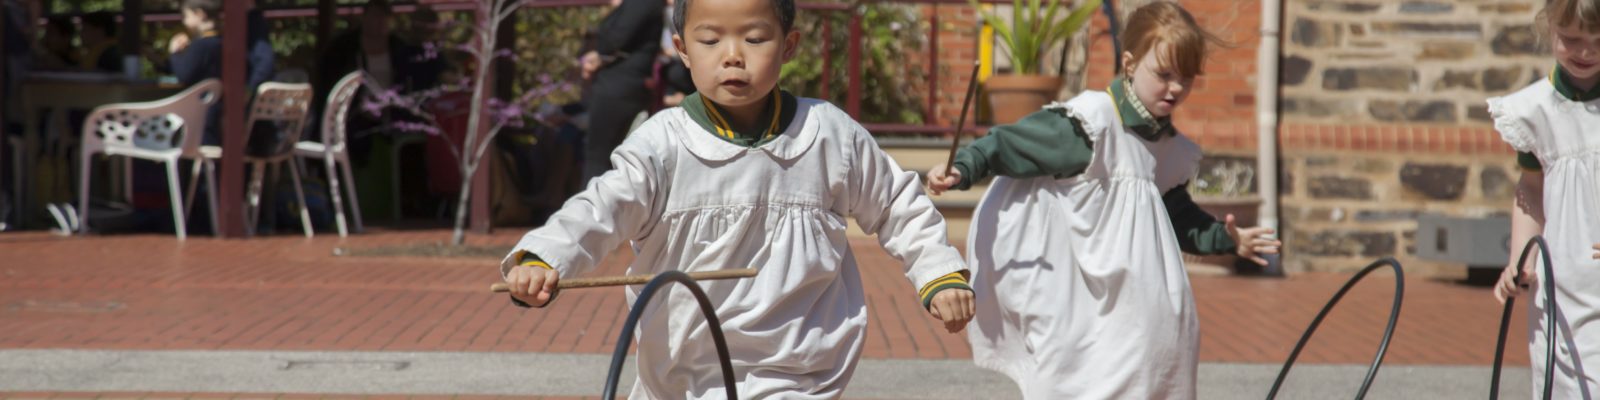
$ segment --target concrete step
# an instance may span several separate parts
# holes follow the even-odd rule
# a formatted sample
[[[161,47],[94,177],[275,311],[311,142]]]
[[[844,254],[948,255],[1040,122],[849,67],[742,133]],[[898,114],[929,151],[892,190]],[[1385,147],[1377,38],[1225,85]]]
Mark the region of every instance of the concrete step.
[[[918,139],[881,139],[880,145],[903,169],[924,174],[934,167],[947,162],[949,155],[949,143],[945,141],[933,141]],[[948,208],[961,208],[970,209],[976,206],[987,188],[987,180],[964,191],[949,191],[937,196],[929,196],[941,210]]]
[[[879,145],[903,169],[923,174],[938,165],[947,162],[949,155],[949,142],[944,140],[901,138],[879,138]],[[928,195],[946,219],[948,236],[952,243],[964,245],[969,227],[972,212],[988,188],[986,181],[964,191],[948,191],[940,195]],[[857,227],[851,230],[852,234],[861,235],[862,231]]]

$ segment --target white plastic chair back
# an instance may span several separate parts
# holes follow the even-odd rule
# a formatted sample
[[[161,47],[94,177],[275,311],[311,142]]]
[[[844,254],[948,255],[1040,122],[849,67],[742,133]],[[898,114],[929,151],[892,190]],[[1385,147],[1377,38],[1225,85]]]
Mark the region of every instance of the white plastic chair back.
[[[293,152],[295,144],[300,140],[309,111],[310,101],[313,97],[311,85],[303,83],[264,82],[259,86],[246,124],[251,130],[250,135],[270,133],[268,132],[256,132],[254,128],[258,122],[269,121],[277,123],[276,128],[287,133],[279,138],[278,145],[270,156],[283,156]]]
[[[349,110],[365,80],[364,74],[359,70],[346,75],[337,82],[330,92],[323,114],[321,123],[322,131],[322,142],[329,151],[336,151],[343,148],[346,142],[346,125]]]
[[[164,99],[147,102],[109,104],[95,108],[85,120],[83,139],[85,148],[127,148],[156,151],[180,149],[185,156],[197,157],[207,122],[207,109],[220,99],[220,82],[215,79],[209,79],[198,83],[179,93]]]

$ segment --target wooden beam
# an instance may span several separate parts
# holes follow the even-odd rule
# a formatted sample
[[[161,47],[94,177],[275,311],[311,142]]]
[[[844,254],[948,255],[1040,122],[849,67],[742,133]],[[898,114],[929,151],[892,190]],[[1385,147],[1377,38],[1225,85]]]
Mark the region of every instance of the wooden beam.
[[[326,47],[333,37],[333,33],[337,11],[334,0],[318,0],[316,12],[317,23],[316,27],[315,46],[318,50],[317,54],[322,54]]]
[[[10,111],[9,104],[12,100],[9,92],[0,92],[0,180],[4,180],[12,172],[5,169],[12,162],[6,159],[6,155],[11,153],[5,121],[5,115]],[[8,69],[10,62],[3,35],[6,28],[5,22],[10,18],[9,12],[10,8],[0,4],[0,86],[10,90],[9,73]],[[6,190],[0,190],[0,194],[7,198],[0,198],[0,203],[7,203],[16,198],[10,191],[19,189],[17,184],[13,182],[11,187]],[[11,222],[7,213],[0,211],[0,226],[7,226],[8,230]],[[20,204],[9,204],[9,208],[19,210],[16,214],[21,215]]]
[[[224,6],[223,11],[221,39],[223,43],[222,78],[222,134],[223,154],[220,161],[219,204],[219,222],[224,237],[236,238],[245,236],[246,229],[243,217],[243,160],[247,134],[245,123],[246,117],[246,105],[250,98],[246,85],[247,35],[247,7],[242,7],[239,2],[230,7]]]

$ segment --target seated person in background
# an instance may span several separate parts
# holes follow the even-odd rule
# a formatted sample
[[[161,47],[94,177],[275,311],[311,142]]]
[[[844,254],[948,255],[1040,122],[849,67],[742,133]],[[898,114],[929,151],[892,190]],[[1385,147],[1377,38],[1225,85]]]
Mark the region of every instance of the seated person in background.
[[[421,46],[409,44],[392,30],[391,21],[392,12],[388,0],[370,0],[363,7],[359,25],[335,36],[319,58],[314,86],[317,92],[313,101],[317,110],[321,110],[333,85],[349,73],[360,70],[366,73],[365,90],[398,90],[401,94],[437,87],[443,64],[437,57],[424,60]],[[408,115],[396,115],[395,110],[384,110],[384,115],[375,117],[362,109],[365,96],[358,96],[348,115],[346,128],[347,140],[354,163],[364,165],[371,146],[371,133],[384,131],[387,123],[395,119],[407,119]],[[319,126],[314,132],[322,131]]]
[[[48,17],[39,46],[35,48],[34,57],[34,66],[36,70],[62,70],[75,69],[78,61],[77,49],[72,45],[72,39],[75,34],[76,27],[70,17],[62,16]]]
[[[83,49],[83,55],[79,61],[79,67],[84,70],[89,71],[116,73],[123,71],[123,56],[118,46],[116,21],[114,14],[107,12],[95,12],[82,16],[82,28],[79,33]]]
[[[180,7],[185,31],[174,34],[168,41],[167,56],[165,60],[156,60],[155,67],[160,72],[172,74],[180,84],[187,87],[208,79],[221,78],[222,44],[217,28],[216,18],[221,13],[221,0],[183,0]],[[207,145],[221,145],[220,123],[208,123],[202,142]],[[208,110],[208,121],[220,121],[220,101]]]
[[[221,0],[184,0],[181,7],[182,20],[187,32],[176,33],[169,41],[168,51],[170,55],[168,60],[170,69],[180,83],[187,86],[212,78],[221,78],[222,45],[217,29],[216,17],[221,14]]]
[[[275,72],[276,55],[271,46],[269,34],[270,27],[264,17],[263,11],[259,8],[252,8],[247,15],[248,74],[247,79],[247,85],[252,94],[260,84],[272,79]]]

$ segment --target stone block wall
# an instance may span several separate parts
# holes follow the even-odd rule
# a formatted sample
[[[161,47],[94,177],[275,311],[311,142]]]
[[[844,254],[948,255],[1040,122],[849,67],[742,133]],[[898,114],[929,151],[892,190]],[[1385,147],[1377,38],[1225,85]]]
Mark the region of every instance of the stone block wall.
[[[1457,277],[1466,274],[1461,265],[1429,262],[1415,257],[1414,233],[1418,214],[1432,213],[1461,217],[1482,217],[1508,214],[1518,173],[1512,153],[1490,126],[1484,99],[1509,93],[1545,76],[1553,62],[1530,28],[1540,0],[1314,0],[1285,2],[1281,76],[1281,210],[1289,271],[1352,271],[1381,256],[1393,255],[1420,276]]]
[[[1394,256],[1407,267],[1407,273],[1427,277],[1464,277],[1466,271],[1461,265],[1431,262],[1416,257],[1415,231],[1419,214],[1430,213],[1464,217],[1502,216],[1507,214],[1519,170],[1509,157],[1463,157],[1443,152],[1414,154],[1330,151],[1295,151],[1286,154],[1282,177],[1281,215],[1284,220],[1284,238],[1289,256],[1285,258],[1285,268],[1290,271],[1351,271],[1381,257]]]
[[[1541,2],[1525,0],[1468,0],[1446,1],[1416,0],[1317,0],[1285,2],[1284,39],[1282,70],[1283,113],[1286,121],[1382,124],[1457,124],[1487,126],[1486,97],[1509,92],[1545,76],[1553,64],[1547,52],[1541,49],[1530,26]]]

